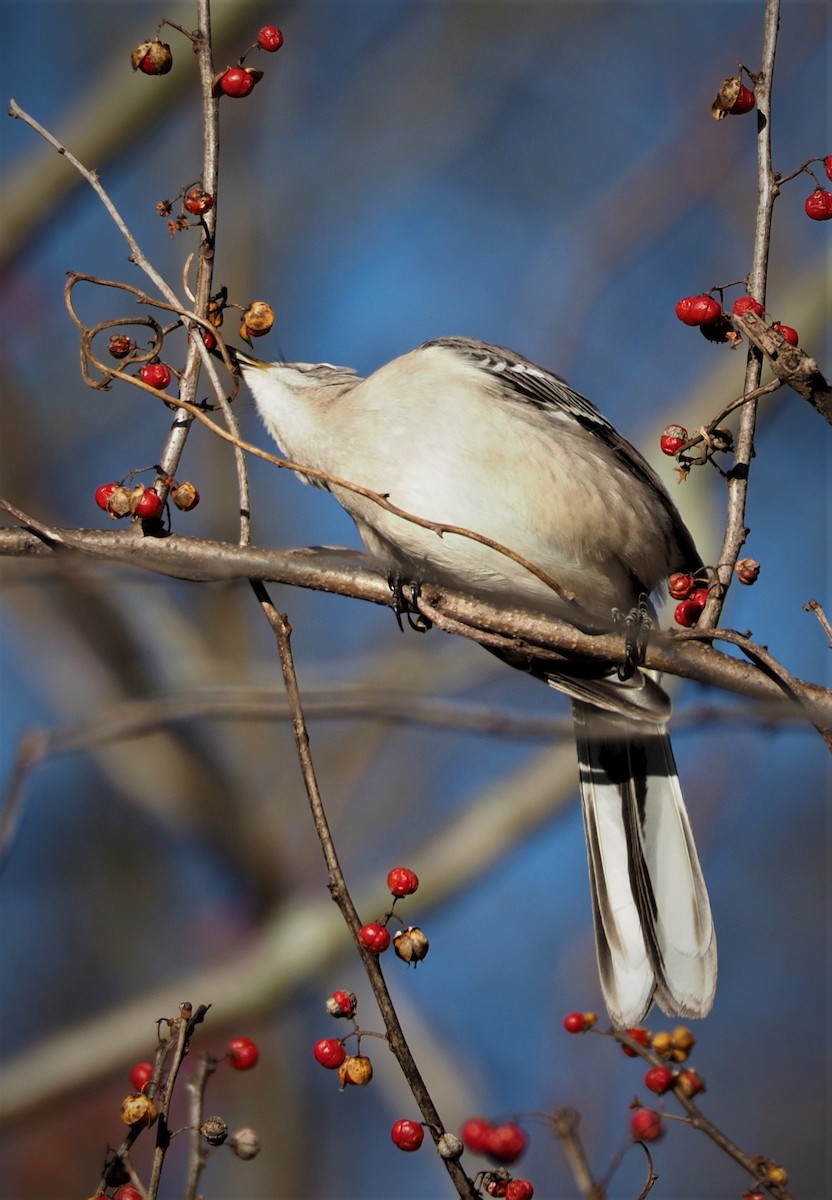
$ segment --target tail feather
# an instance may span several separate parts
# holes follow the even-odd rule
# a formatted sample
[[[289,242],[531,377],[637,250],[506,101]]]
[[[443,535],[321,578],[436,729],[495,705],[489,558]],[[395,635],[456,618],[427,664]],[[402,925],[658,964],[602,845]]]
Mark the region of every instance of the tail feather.
[[[615,1025],[627,1027],[641,1020],[654,999],[667,1014],[701,1018],[711,1009],[716,983],[716,945],[707,892],[680,788],[669,740],[662,726],[630,722],[601,713],[595,708],[578,702],[573,705],[578,746],[580,778],[599,969],[606,1004]]]

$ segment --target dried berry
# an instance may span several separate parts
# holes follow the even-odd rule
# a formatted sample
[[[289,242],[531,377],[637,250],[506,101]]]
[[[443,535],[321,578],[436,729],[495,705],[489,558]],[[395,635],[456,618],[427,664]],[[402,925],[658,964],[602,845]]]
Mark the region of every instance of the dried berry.
[[[751,110],[754,106],[755,100],[753,91],[743,85],[741,79],[735,76],[724,80],[711,106],[711,115],[717,120],[723,120],[727,114],[741,115]]]
[[[420,928],[414,926],[410,926],[396,933],[393,940],[395,954],[407,964],[416,964],[425,958],[429,949],[429,943],[428,939]]]
[[[745,585],[751,585],[755,583],[759,576],[760,570],[760,563],[750,558],[744,558],[736,562],[735,569],[737,576],[739,582]]]
[[[153,1100],[142,1092],[126,1096],[121,1107],[121,1118],[124,1123],[132,1127],[143,1127],[154,1124],[159,1113]]]
[[[200,216],[209,211],[214,205],[214,196],[203,189],[201,185],[196,185],[188,190],[185,195],[183,202],[184,207],[190,214]]]
[[[163,75],[169,72],[173,64],[173,59],[170,46],[158,40],[153,40],[142,43],[134,49],[131,55],[131,60],[134,71],[138,70],[148,75]]]
[[[352,1018],[356,1010],[357,1004],[357,999],[354,993],[343,990],[336,990],[328,999],[326,1003],[327,1010],[331,1016],[338,1018]]]
[[[218,1116],[212,1116],[205,1119],[200,1127],[200,1133],[210,1145],[221,1145],[226,1141],[228,1134],[228,1126],[224,1119]]]
[[[253,301],[244,312],[240,333],[244,340],[249,341],[253,337],[261,337],[268,333],[274,325],[275,315],[271,306],[266,301]]]
[[[250,1160],[257,1156],[261,1148],[259,1138],[255,1131],[247,1126],[234,1133],[227,1143],[235,1155],[242,1160]]]
[[[673,424],[666,427],[660,436],[660,447],[663,454],[670,456],[675,456],[679,451],[688,439],[688,430],[678,424]]]
[[[121,359],[126,357],[136,349],[136,342],[126,334],[115,333],[110,337],[108,345],[108,350],[111,356],[117,359]]]
[[[347,1056],[338,1069],[338,1074],[342,1090],[348,1085],[363,1086],[369,1083],[373,1076],[373,1069],[371,1061],[368,1057],[361,1055]]]
[[[180,484],[176,485],[171,488],[170,495],[173,502],[181,511],[190,511],[198,505],[200,498],[199,493],[194,485],[188,481],[184,481]]]
[[[695,586],[695,580],[693,576],[689,574],[681,572],[677,572],[670,576],[668,582],[668,592],[672,599],[681,600],[688,598]]]

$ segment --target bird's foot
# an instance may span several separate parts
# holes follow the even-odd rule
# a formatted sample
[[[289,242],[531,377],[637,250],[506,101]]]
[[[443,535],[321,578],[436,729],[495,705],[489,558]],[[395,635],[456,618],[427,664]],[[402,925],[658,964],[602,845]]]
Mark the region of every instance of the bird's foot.
[[[613,619],[616,624],[623,626],[625,649],[625,660],[617,667],[617,673],[620,680],[625,681],[631,678],[644,661],[650,630],[652,626],[652,617],[646,596],[640,596],[636,606],[628,614],[623,614],[618,610],[613,610]]]
[[[407,580],[400,576],[391,574],[387,576],[392,597],[391,602],[400,630],[403,630],[402,615],[406,617],[409,627],[418,632],[427,632],[432,626],[432,622],[420,613],[418,607],[418,599],[421,585],[412,580]]]

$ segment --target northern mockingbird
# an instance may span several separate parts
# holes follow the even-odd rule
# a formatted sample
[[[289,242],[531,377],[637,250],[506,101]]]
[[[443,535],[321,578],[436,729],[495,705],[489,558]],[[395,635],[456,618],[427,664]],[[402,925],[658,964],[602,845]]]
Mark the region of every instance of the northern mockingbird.
[[[613,614],[634,611],[672,573],[702,566],[693,540],[663,485],[642,457],[589,402],[549,372],[512,352],[465,337],[445,337],[427,343],[363,378],[350,369],[327,364],[265,363],[238,353],[238,362],[268,431],[291,460],[373,490],[410,514],[478,533],[524,557],[557,583],[562,595],[501,551],[459,534],[438,534],[385,510],[370,499],[325,481],[300,477],[330,491],[354,520],[367,548],[398,581],[436,583],[496,602],[556,615],[588,630],[612,627]],[[636,667],[627,680],[610,664],[576,662],[574,666],[506,655],[506,662],[523,667],[572,697],[598,961],[605,1002],[614,1025],[625,1028],[639,1022],[654,999],[667,1014],[702,1017],[711,1009],[716,979],[716,947],[708,899],[665,728],[671,703],[654,678]]]

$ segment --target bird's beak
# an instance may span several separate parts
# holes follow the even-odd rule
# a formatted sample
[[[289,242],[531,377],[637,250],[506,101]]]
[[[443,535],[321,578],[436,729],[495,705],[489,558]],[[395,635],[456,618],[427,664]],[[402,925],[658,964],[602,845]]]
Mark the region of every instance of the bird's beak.
[[[250,354],[227,343],[226,348],[231,361],[239,370],[264,369],[269,365],[266,362],[255,357]]]

